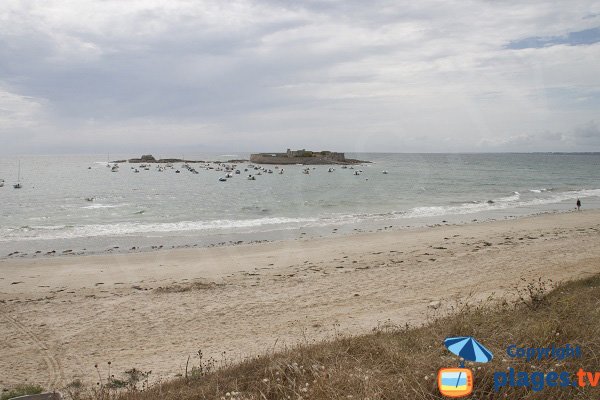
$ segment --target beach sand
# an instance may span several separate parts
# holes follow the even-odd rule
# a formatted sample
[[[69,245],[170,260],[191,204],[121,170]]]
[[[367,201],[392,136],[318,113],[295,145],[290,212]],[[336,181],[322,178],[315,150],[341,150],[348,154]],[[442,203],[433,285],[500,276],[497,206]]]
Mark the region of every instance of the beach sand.
[[[98,382],[97,363],[104,380],[110,360],[112,373],[117,375],[132,367],[151,372],[154,379],[164,379],[184,372],[188,355],[192,355],[190,366],[198,363],[197,351],[202,350],[204,356],[237,360],[299,343],[333,337],[337,334],[365,333],[382,324],[421,324],[435,312],[444,312],[458,300],[470,297],[473,301],[495,295],[510,294],[522,278],[532,280],[540,277],[560,281],[585,277],[600,272],[600,211],[583,211],[473,224],[358,234],[347,236],[200,249],[186,249],[117,255],[67,256],[48,259],[0,260],[0,387],[26,382],[38,383],[48,388],[58,388],[76,379],[93,384]]]

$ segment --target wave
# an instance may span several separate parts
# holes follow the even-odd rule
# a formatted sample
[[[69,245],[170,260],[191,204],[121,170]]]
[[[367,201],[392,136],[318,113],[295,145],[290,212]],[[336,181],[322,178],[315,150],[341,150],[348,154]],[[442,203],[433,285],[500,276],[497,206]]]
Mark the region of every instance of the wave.
[[[541,198],[535,198],[527,200],[521,200],[521,196],[519,192],[513,192],[513,195],[496,199],[482,203],[475,203],[471,202],[453,206],[441,206],[417,207],[410,210],[402,216],[406,218],[429,217],[451,215],[473,214],[474,213],[513,208],[559,203],[563,201],[572,200],[579,198],[592,197],[600,196],[600,189],[588,189],[582,190],[562,192],[549,197]]]
[[[83,209],[94,209],[111,208],[115,208],[120,206],[116,205],[112,205],[96,204],[92,204],[92,205],[80,207]]]
[[[194,232],[253,232],[294,229],[305,227],[320,227],[346,225],[364,222],[435,217],[451,215],[460,215],[523,207],[532,207],[588,197],[600,197],[600,189],[585,189],[546,194],[541,197],[522,196],[519,192],[513,192],[511,195],[497,198],[490,201],[481,200],[447,205],[414,207],[407,210],[378,213],[333,214],[310,217],[269,217],[246,219],[226,219],[199,221],[161,222],[150,223],[126,222],[110,224],[36,226],[27,225],[16,228],[0,228],[0,242],[10,241],[67,239],[93,237],[124,236]],[[89,207],[103,205],[95,204]]]
[[[542,193],[555,190],[552,188],[542,188],[540,189],[530,189],[529,191],[533,193]]]
[[[68,239],[86,237],[111,236],[125,236],[141,234],[184,232],[219,230],[226,230],[261,227],[274,227],[292,229],[308,224],[318,222],[319,218],[292,218],[281,217],[277,218],[266,218],[242,220],[183,221],[179,222],[151,223],[139,224],[141,223],[128,222],[112,224],[95,224],[76,226],[59,225],[55,226],[29,226],[16,229],[0,229],[0,241],[39,240],[62,239]]]

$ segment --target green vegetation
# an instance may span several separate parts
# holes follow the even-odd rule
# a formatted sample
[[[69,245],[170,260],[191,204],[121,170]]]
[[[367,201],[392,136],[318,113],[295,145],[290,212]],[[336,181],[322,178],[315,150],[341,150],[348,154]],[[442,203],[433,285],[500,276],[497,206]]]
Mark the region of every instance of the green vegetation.
[[[18,385],[12,389],[0,395],[0,400],[6,400],[21,396],[28,395],[39,394],[43,392],[43,388],[41,386],[30,384],[21,384],[23,385]]]

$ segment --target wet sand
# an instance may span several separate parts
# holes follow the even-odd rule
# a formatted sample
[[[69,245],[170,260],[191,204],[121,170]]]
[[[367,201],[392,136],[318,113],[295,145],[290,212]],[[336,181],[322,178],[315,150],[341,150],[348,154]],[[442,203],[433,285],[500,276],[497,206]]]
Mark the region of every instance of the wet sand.
[[[558,281],[580,278],[600,272],[600,211],[582,211],[465,225],[358,234],[346,236],[210,248],[180,249],[128,254],[0,260],[0,387],[27,381],[41,384],[48,388],[59,388],[77,378],[92,384],[98,380],[95,364],[99,365],[105,377],[110,360],[112,373],[117,375],[132,367],[152,371],[153,379],[170,377],[184,372],[187,358],[201,349],[205,357],[239,359],[302,342],[330,338],[337,334],[367,333],[380,324],[422,324],[432,313],[441,311],[472,293],[473,300],[512,292],[521,279],[543,278]]]

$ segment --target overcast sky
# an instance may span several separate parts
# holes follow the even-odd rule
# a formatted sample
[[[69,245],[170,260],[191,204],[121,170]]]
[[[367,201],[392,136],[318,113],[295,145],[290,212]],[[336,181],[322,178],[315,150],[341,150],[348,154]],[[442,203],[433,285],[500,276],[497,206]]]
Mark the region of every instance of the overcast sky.
[[[490,151],[600,151],[600,3],[596,1],[395,1],[335,0],[320,1],[80,0],[0,0],[0,153],[74,153],[200,151],[277,151],[290,147],[349,151],[424,152]]]

